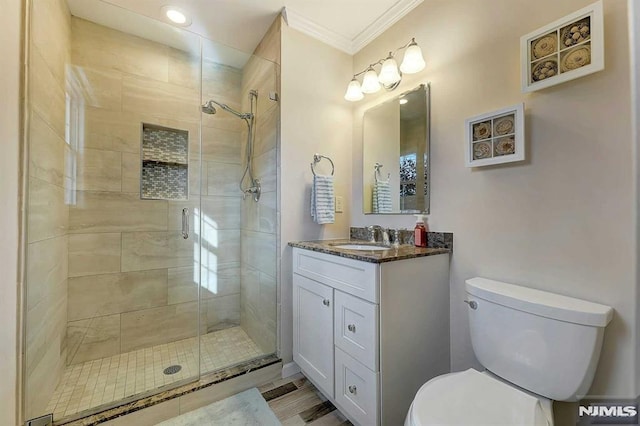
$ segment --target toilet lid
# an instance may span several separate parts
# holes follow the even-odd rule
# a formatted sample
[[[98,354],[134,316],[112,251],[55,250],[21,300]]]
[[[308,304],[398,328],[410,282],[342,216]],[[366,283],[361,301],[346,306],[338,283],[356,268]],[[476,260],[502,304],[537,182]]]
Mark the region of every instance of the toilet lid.
[[[549,424],[539,399],[509,385],[473,369],[462,372],[436,377],[422,386],[417,393],[410,410],[411,423],[416,426],[439,425],[489,425],[493,426],[506,425],[511,426],[520,425],[545,426]]]

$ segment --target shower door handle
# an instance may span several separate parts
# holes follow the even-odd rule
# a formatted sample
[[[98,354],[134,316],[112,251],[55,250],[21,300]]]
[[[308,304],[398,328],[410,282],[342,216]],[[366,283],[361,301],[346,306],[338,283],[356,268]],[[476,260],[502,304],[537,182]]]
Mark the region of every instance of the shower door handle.
[[[189,237],[189,209],[187,208],[183,208],[182,213],[182,235],[184,239],[188,239]]]

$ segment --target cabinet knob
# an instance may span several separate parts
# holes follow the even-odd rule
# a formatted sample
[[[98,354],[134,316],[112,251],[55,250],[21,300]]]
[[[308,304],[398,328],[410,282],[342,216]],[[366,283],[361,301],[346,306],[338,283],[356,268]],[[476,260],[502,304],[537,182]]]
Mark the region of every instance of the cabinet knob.
[[[471,309],[476,310],[478,307],[478,303],[476,301],[470,300],[472,301],[464,300],[464,303],[468,304]]]
[[[348,391],[352,394],[356,394],[357,392],[357,387],[355,385],[351,385],[348,387]]]
[[[349,331],[355,333],[356,329],[356,326],[353,324],[349,324],[347,328]]]
[[[330,306],[330,300],[328,299],[324,299],[322,303],[324,304],[322,305],[329,306]]]

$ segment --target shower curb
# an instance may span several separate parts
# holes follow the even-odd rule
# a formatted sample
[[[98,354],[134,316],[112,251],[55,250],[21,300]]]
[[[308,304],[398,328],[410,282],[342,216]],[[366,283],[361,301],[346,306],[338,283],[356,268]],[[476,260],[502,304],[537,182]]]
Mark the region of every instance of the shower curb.
[[[122,404],[116,407],[108,408],[80,418],[70,418],[54,421],[54,426],[88,426],[100,424],[182,396],[210,387],[217,384],[270,366],[283,361],[275,355],[265,357],[246,362],[215,372],[206,374],[197,381],[184,384],[175,388],[157,391],[152,395],[136,399]]]

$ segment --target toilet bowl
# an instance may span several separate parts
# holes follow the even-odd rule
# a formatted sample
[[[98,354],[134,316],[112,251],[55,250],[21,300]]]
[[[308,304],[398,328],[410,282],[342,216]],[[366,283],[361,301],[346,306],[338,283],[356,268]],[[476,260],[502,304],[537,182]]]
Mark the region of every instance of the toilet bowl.
[[[487,371],[481,372],[474,369],[470,369],[463,372],[450,373],[433,378],[422,386],[417,393],[406,417],[405,426],[445,425],[510,426],[516,425],[553,426],[552,401],[507,383]]]
[[[553,426],[552,400],[576,401],[584,397],[591,386],[600,354],[605,328],[612,318],[613,310],[607,306],[538,290],[481,278],[474,278],[466,281],[467,302],[472,346],[477,359],[488,370],[481,372],[474,369],[438,376],[428,381],[418,390],[405,419],[405,426],[447,425],[528,426]]]

